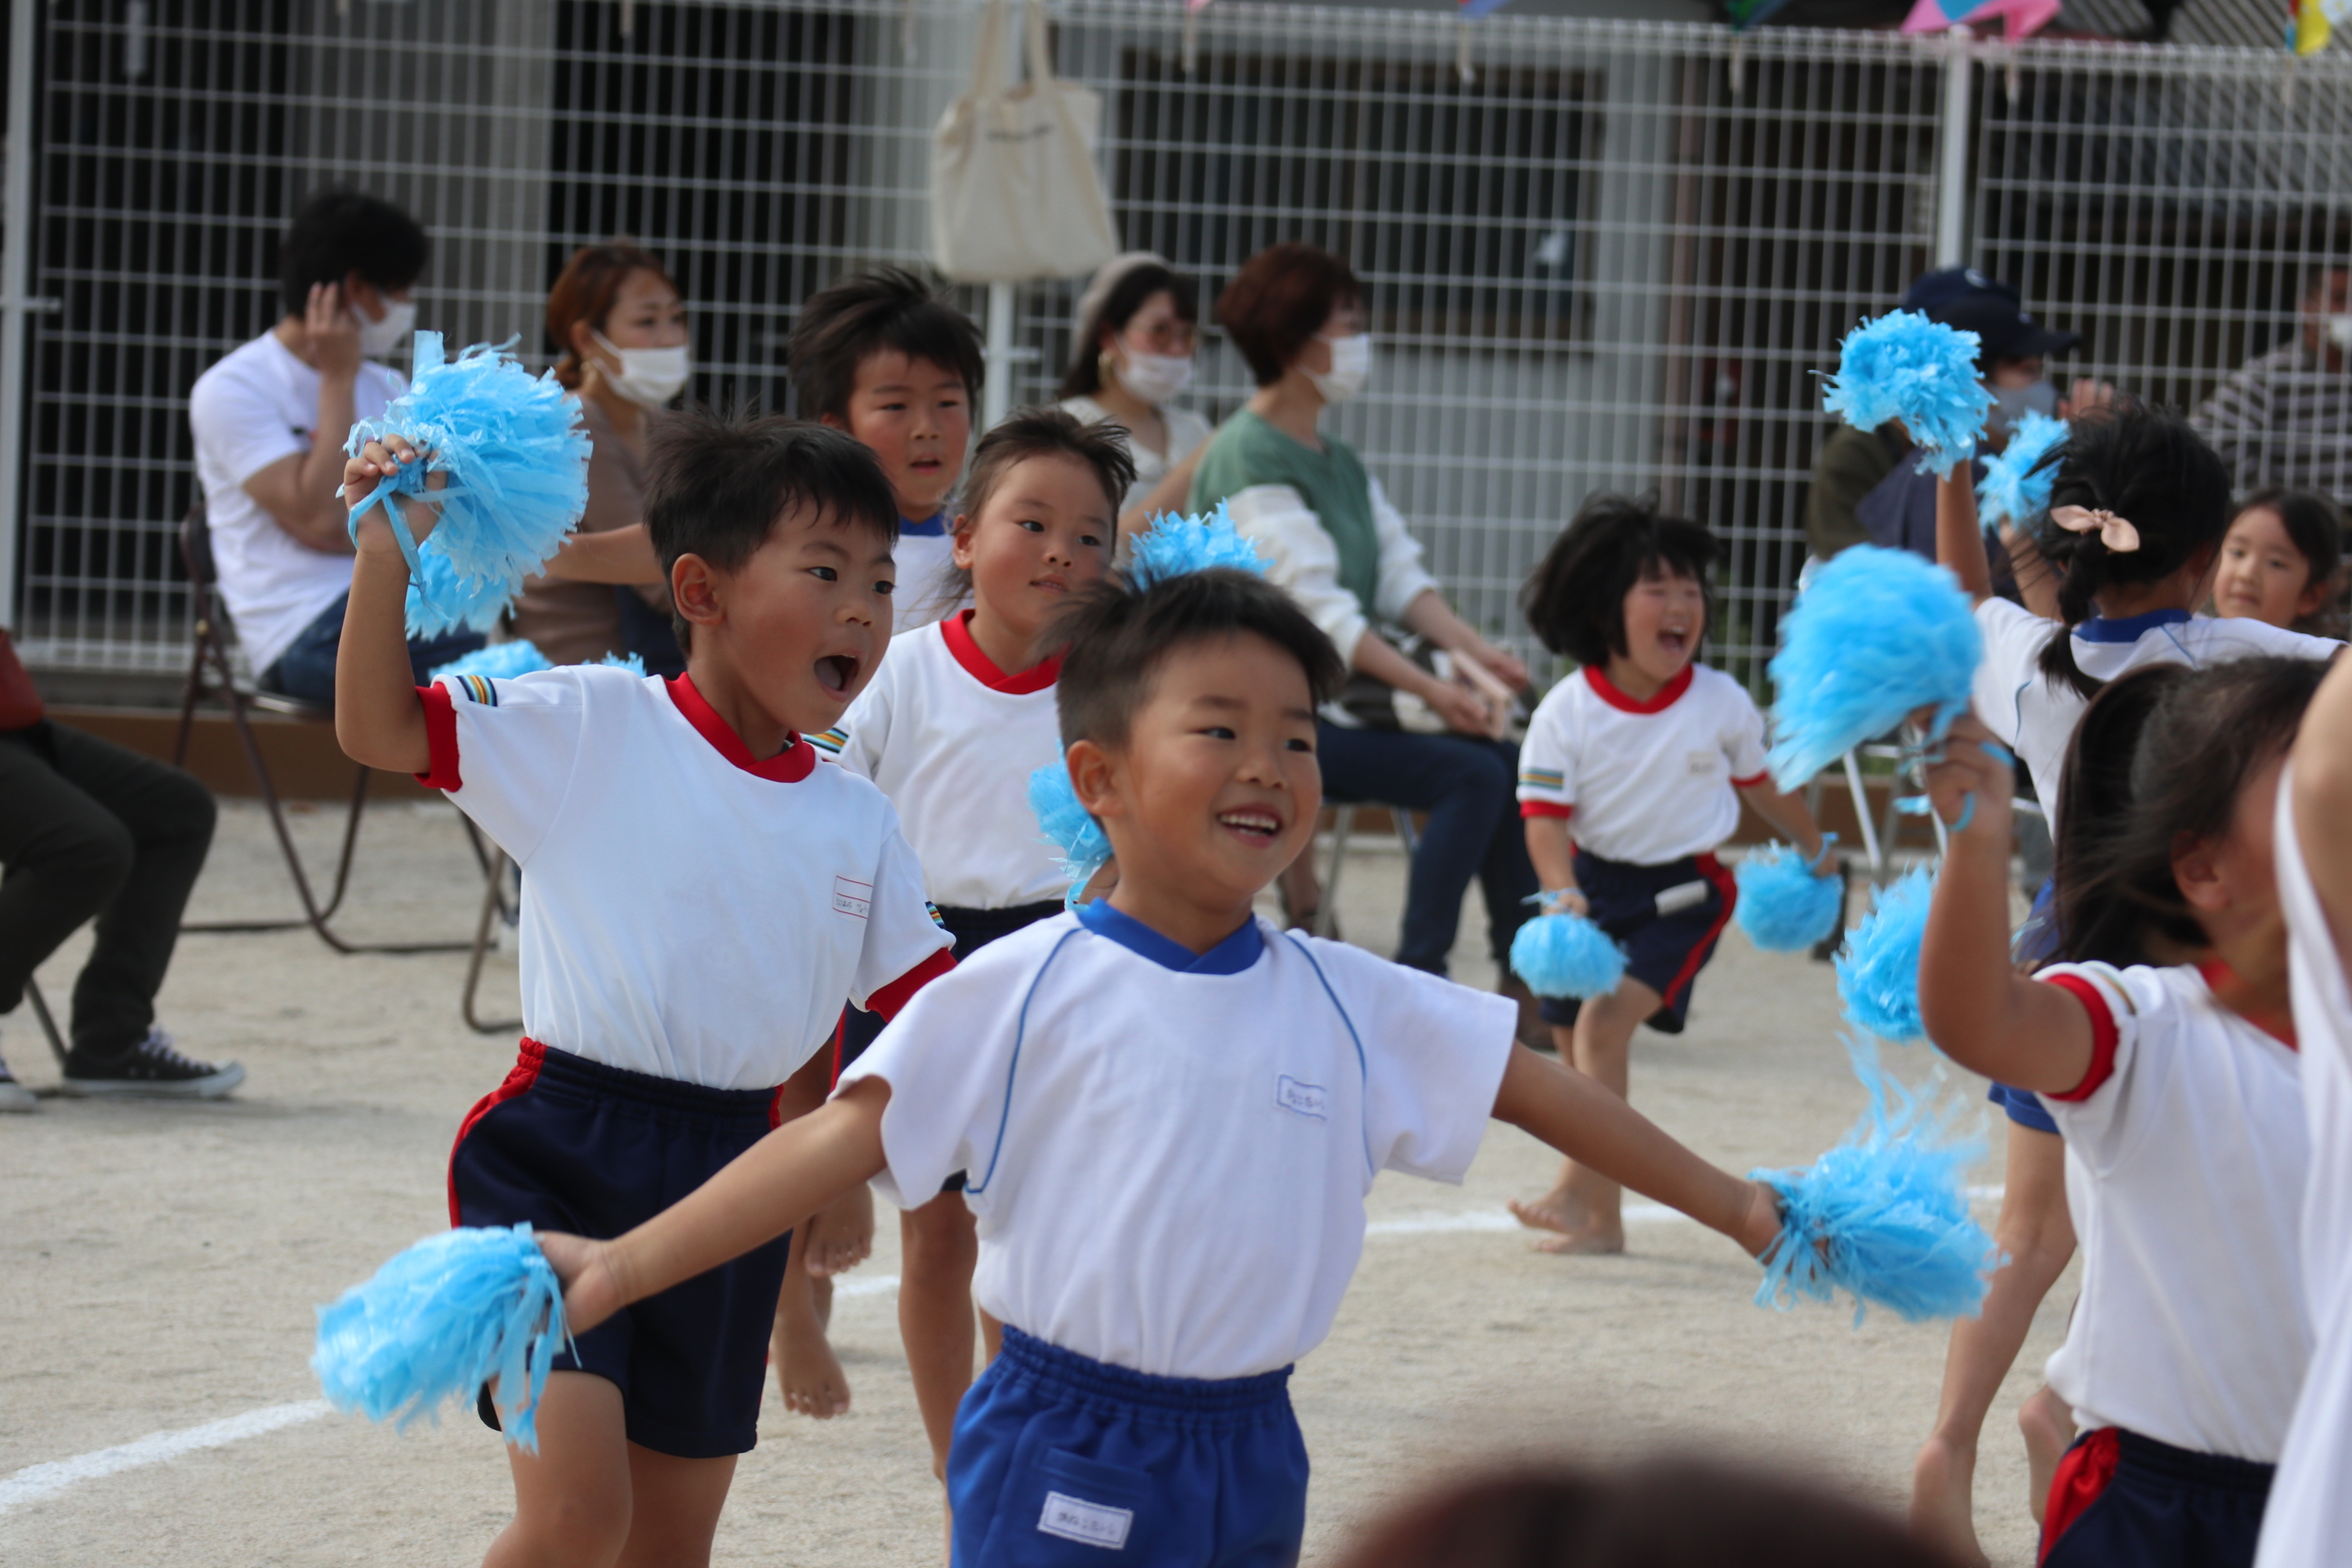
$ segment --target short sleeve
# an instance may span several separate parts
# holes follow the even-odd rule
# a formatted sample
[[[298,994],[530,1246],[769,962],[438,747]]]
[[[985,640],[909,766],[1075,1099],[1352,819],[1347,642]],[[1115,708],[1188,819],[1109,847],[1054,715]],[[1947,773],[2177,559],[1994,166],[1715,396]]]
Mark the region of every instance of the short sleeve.
[[[585,722],[585,700],[576,672],[552,669],[512,679],[447,676],[418,692],[426,718],[432,767],[419,780],[442,790],[515,861],[525,868],[560,814],[578,762]]]
[[[1764,785],[1769,782],[1765,739],[1765,718],[1746,690],[1726,676],[1723,682],[1725,716],[1721,744],[1729,764],[1730,781],[1736,788],[1746,789]]]
[[[2059,623],[2039,616],[2012,602],[1991,596],[1975,606],[1975,619],[1985,642],[1985,656],[1975,680],[1973,698],[1977,715],[2006,745],[2016,746],[2020,726],[2019,694],[2035,676],[2041,653],[2052,637],[2063,630]]]
[[[1546,816],[1565,817],[1572,815],[1577,787],[1575,759],[1568,738],[1569,682],[1583,677],[1572,672],[1549,693],[1535,710],[1520,750],[1517,795],[1522,817]]]
[[[866,920],[864,942],[851,998],[858,1006],[888,1018],[897,1016],[929,982],[953,967],[952,939],[925,898],[922,868],[899,829],[896,812],[889,813]]]
[[[1451,1184],[1462,1182],[1483,1141],[1516,1039],[1517,1010],[1510,999],[1381,960],[1346,944],[1291,936],[1324,970],[1363,1051],[1365,1070],[1364,1118],[1367,1150],[1376,1167]]]
[[[196,445],[213,466],[241,486],[266,467],[288,456],[307,453],[310,444],[287,423],[274,399],[247,374],[236,374],[246,366],[229,363],[200,379],[189,396],[189,422]]]
[[[2036,983],[2058,986],[2080,1002],[2088,1015],[2094,1038],[2091,1065],[2080,1084],[2064,1091],[2042,1091],[2038,1097],[2066,1140],[2095,1171],[2110,1168],[2120,1153],[2132,1120],[2127,1110],[2132,1101],[2152,1092],[2163,1064],[2147,1060],[2143,1048],[2147,1012],[2123,973],[2103,963],[2054,965],[2037,973]]]

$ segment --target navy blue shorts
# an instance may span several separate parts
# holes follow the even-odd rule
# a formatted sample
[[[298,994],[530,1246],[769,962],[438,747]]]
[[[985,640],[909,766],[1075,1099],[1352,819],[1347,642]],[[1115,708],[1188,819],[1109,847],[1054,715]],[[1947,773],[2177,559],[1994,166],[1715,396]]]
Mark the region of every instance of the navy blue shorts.
[[[953,1518],[951,1568],[1030,1568],[1136,1562],[1161,1568],[1286,1568],[1299,1557],[1305,1521],[1309,1461],[1286,1394],[1289,1369],[1239,1379],[1210,1381],[1160,1377],[1104,1364],[1004,1326],[1002,1352],[963,1398],[955,1423],[946,1478]]]
[[[1654,866],[1605,860],[1579,847],[1574,861],[1578,887],[1587,900],[1591,918],[1627,950],[1626,975],[1658,992],[1663,1004],[1646,1021],[1651,1027],[1670,1035],[1683,1032],[1696,975],[1710,959],[1731,916],[1737,895],[1735,880],[1711,853]],[[1573,1026],[1580,1005],[1573,998],[1541,998],[1540,1016],[1554,1026]],[[1662,913],[1658,905],[1662,894],[1669,907]]]
[[[2049,1568],[2252,1568],[2274,1466],[2178,1448],[2129,1431],[2110,1427],[2084,1434],[2062,1458],[2047,1501],[2039,1563]]]
[[[448,1180],[453,1224],[505,1226],[525,1220],[539,1227],[606,1239],[632,1228],[688,1194],[775,1126],[777,1091],[711,1089],[605,1066],[524,1039],[516,1067],[465,1119],[451,1153]],[[629,1441],[682,1459],[720,1458],[754,1447],[770,1333],[784,1271],[788,1237],[628,1307],[555,1358],[556,1370],[590,1372],[619,1386]],[[486,1392],[477,1405],[487,1425],[499,1426]]]

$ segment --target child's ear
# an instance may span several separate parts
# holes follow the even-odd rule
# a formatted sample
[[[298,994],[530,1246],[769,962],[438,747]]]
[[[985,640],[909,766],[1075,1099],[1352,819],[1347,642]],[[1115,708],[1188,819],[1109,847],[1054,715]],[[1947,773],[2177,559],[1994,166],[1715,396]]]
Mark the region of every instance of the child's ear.
[[[829,410],[819,415],[818,422],[824,426],[838,430],[847,431],[849,427],[847,420],[840,415]]]
[[[2228,909],[2231,898],[2212,845],[2184,837],[2174,847],[2172,868],[2177,887],[2191,910],[2201,914],[2218,914]]]
[[[969,514],[959,513],[953,520],[951,531],[951,552],[953,564],[960,569],[970,570],[973,564],[972,538],[975,523]]]
[[[1116,755],[1094,741],[1082,739],[1069,746],[1066,758],[1077,800],[1098,821],[1125,816]]]
[[[678,614],[691,625],[714,626],[723,623],[725,614],[722,601],[721,574],[700,556],[690,552],[677,556],[671,570],[672,599]]]

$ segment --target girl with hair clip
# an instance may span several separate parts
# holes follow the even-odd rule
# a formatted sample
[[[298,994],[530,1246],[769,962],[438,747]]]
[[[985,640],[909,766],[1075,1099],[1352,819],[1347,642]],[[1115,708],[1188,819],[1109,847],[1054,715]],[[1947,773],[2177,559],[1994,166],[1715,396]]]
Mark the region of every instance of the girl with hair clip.
[[[2007,939],[2013,761],[1973,716],[1960,720],[1926,777],[1931,805],[1950,833],[1923,942],[1918,995],[1928,1035],[1955,1062],[2038,1096],[2064,1138],[2066,1194],[2084,1250],[2082,1296],[2047,1377],[2084,1432],[2059,1463],[2046,1501],[2039,1561],[2046,1568],[2247,1568],[2310,1350],[2299,1228],[2309,1154],[2272,841],[2281,770],[2323,669],[2307,659],[2253,658],[2196,672],[2171,664],[2131,672],[2089,702],[2066,754],[2056,876],[2059,963],[2029,978],[2012,967]]]
[[[2031,542],[2053,578],[2057,621],[1994,595],[1972,488],[1962,474],[1938,484],[1937,556],[1972,596],[1987,648],[1974,700],[1984,724],[2028,767],[2059,853],[2064,854],[2062,766],[2079,719],[2103,684],[2152,663],[2206,667],[2259,653],[2325,660],[2342,645],[2251,620],[2191,614],[2208,599],[2230,516],[2229,477],[2220,458],[2179,416],[2121,398],[2105,417],[2079,420],[2044,462],[2057,464],[2048,509]],[[1936,1425],[1915,1461],[1913,1523],[1964,1555],[1981,1559],[1973,1531],[1971,1483],[1981,1426],[2045,1296],[2073,1255],[2076,1240],[2064,1199],[2063,1152],[2056,1124],[2034,1096],[1997,1081],[1990,1096],[2011,1119],[1997,1242],[2010,1261],[1991,1279],[1981,1316],[1955,1322]],[[2030,1456],[2030,1498],[2037,1510],[2071,1430],[2063,1411],[2046,1389],[2031,1397],[2017,1416]],[[2053,887],[2045,884],[2015,941],[2012,960],[2030,970],[2054,952]]]

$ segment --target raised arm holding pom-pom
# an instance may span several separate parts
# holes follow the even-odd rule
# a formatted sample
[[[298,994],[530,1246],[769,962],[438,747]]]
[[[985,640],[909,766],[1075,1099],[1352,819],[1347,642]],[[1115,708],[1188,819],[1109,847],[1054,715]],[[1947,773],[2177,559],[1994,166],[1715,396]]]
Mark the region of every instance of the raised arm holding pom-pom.
[[[432,766],[425,718],[406,650],[404,616],[410,572],[393,533],[386,505],[364,512],[355,528],[356,560],[336,668],[335,724],[338,742],[352,760],[384,771],[424,773]],[[360,455],[346,460],[343,486],[346,506],[357,506],[385,476],[426,458],[404,438],[394,436],[366,444]],[[434,522],[431,508],[408,504],[402,514],[418,543],[430,535]],[[443,488],[446,480],[437,474],[428,479],[428,488]]]

